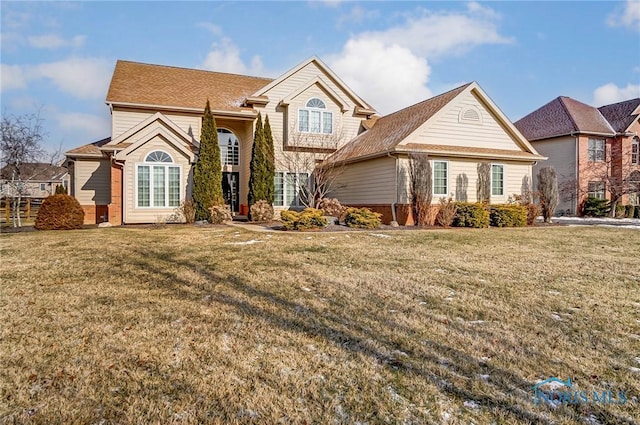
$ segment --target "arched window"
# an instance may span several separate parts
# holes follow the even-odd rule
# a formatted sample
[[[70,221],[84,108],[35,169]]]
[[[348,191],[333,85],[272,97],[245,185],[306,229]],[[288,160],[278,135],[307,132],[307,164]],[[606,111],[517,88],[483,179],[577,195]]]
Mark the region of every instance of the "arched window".
[[[312,98],[305,104],[305,108],[299,108],[299,114],[298,127],[300,132],[320,134],[332,134],[333,130],[333,116],[332,112],[327,111],[326,104],[320,98]]]
[[[640,165],[640,139],[636,136],[635,136],[632,141],[631,158],[631,163],[634,165]]]
[[[136,183],[137,207],[152,207],[156,208],[175,207],[180,205],[181,167],[175,164],[171,156],[167,153],[161,150],[157,150],[150,153],[146,156],[144,162],[136,166]]]
[[[239,165],[239,141],[235,134],[229,130],[220,127],[217,132],[218,136],[218,141],[220,149],[221,161],[221,165]]]

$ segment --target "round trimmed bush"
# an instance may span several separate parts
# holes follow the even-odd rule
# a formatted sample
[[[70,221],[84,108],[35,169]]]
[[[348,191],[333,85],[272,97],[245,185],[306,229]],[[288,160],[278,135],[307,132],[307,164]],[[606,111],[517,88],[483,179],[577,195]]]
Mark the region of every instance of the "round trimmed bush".
[[[82,228],[84,221],[84,211],[77,200],[72,196],[64,194],[56,194],[46,198],[41,205],[37,215],[34,227],[39,230],[65,230]]]

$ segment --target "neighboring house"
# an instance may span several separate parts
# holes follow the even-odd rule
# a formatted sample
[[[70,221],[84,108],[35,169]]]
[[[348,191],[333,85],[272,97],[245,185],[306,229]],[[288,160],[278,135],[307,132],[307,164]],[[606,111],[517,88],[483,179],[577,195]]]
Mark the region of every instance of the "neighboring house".
[[[640,204],[640,139],[638,135],[640,128],[640,98],[596,108],[567,97],[562,96],[555,99],[516,122],[515,125],[539,152],[549,158],[547,162],[534,166],[534,178],[541,167],[553,166],[556,170],[561,194],[561,201],[556,210],[556,214],[580,214],[583,201],[589,196],[604,199],[616,199],[623,204]]]
[[[530,188],[532,166],[543,159],[486,94],[477,83],[473,82],[378,119],[373,123],[364,123],[370,128],[345,145],[326,160],[335,167],[344,167],[335,182],[332,195],[347,205],[368,207],[383,214],[383,221],[397,220],[401,224],[407,224],[410,208],[409,154],[416,152],[427,153],[431,161],[433,189],[433,203],[438,203],[440,198],[452,197],[456,200],[472,202],[477,201],[478,164],[491,163],[491,203],[506,203],[510,195],[519,194]]]
[[[152,223],[170,217],[182,201],[191,197],[192,170],[198,150],[203,110],[208,99],[216,121],[223,167],[223,188],[226,200],[236,213],[247,214],[249,169],[255,124],[258,113],[269,117],[274,139],[276,160],[275,207],[281,209],[300,206],[298,181],[308,177],[312,170],[289,166],[288,155],[325,155],[335,150],[358,134],[362,123],[375,113],[371,106],[354,93],[318,58],[312,57],[274,80],[231,74],[123,61],[117,62],[106,99],[112,115],[111,137],[66,152],[71,177],[71,192],[85,209],[85,223],[94,223],[106,220],[113,224],[132,223]]]
[[[23,199],[43,199],[55,193],[56,187],[62,185],[68,189],[70,181],[70,177],[68,171],[65,167],[53,165],[46,163],[25,163],[20,166],[18,170],[15,166],[7,165],[0,170],[0,196],[1,198],[18,196],[18,191],[22,192]]]

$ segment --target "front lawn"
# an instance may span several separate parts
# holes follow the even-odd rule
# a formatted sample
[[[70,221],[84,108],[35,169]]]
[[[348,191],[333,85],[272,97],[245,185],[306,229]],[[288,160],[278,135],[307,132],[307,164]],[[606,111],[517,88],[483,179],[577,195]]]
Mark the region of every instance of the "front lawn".
[[[582,423],[604,424],[635,423],[640,407],[640,231],[625,229],[585,227],[325,233],[255,233],[228,227],[160,226],[156,228],[120,228],[0,234],[0,396],[0,423],[182,423],[344,423],[559,424]],[[627,403],[534,404],[533,385],[549,377],[570,378],[575,391],[625,393]]]

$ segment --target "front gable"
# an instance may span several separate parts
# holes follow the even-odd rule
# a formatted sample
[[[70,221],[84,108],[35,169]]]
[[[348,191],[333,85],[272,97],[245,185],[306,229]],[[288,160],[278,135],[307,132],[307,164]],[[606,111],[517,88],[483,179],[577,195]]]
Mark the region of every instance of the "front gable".
[[[457,147],[513,151],[517,153],[525,152],[538,155],[536,151],[476,83],[472,83],[445,106],[398,144],[399,148],[409,145],[435,145],[441,147]]]
[[[172,150],[178,152],[188,159],[191,163],[195,161],[195,146],[190,135],[186,133],[170,120],[159,112],[150,117],[114,139],[101,148],[105,151],[115,151],[115,160],[126,161],[135,152],[137,152],[147,144],[151,142],[157,147],[163,144],[167,145]]]

